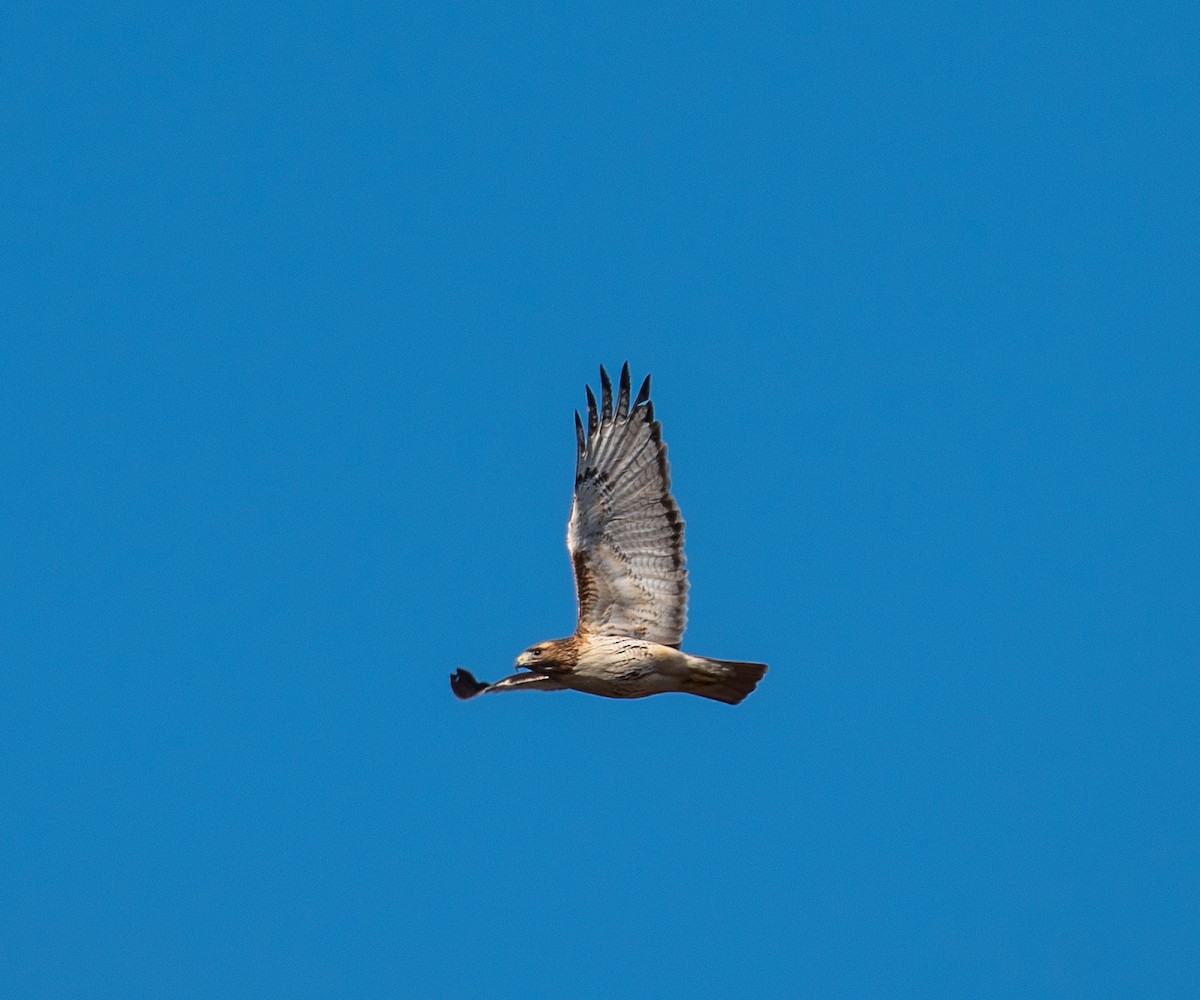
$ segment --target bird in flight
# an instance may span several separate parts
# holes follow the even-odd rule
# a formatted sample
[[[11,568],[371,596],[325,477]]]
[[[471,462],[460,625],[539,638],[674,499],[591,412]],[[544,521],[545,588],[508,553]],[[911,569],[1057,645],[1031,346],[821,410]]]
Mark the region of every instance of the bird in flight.
[[[577,410],[575,416],[577,452],[574,496],[567,532],[567,545],[574,569],[578,610],[578,624],[573,636],[541,642],[526,649],[516,660],[517,673],[490,684],[478,681],[465,668],[449,676],[454,695],[463,700],[487,693],[523,690],[573,690],[613,698],[639,698],[666,692],[682,692],[736,705],[755,688],[767,669],[766,664],[713,659],[685,653],[679,649],[685,625],[688,586],[683,549],[684,523],[670,489],[669,467],[659,422],[655,420],[648,375],[632,404],[628,363],[622,368],[615,404],[609,374],[600,367],[601,397],[599,409],[591,388],[587,387],[587,433]]]

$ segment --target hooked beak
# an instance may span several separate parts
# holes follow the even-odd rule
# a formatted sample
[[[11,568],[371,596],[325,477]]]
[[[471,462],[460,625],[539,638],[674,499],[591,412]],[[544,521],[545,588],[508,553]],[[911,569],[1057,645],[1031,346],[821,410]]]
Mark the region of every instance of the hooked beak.
[[[545,673],[545,670],[539,669],[540,665],[540,660],[530,655],[528,651],[524,651],[516,658],[515,665],[517,669],[524,669],[539,673]]]

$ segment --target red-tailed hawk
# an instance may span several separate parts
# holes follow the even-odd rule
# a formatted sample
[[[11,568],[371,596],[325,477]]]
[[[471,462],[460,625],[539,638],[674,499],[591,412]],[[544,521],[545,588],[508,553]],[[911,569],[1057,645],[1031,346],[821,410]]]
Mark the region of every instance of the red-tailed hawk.
[[[659,422],[654,419],[648,375],[631,407],[629,367],[624,364],[614,407],[611,382],[604,368],[600,367],[601,397],[599,412],[591,388],[587,387],[587,430],[576,411],[577,460],[574,496],[566,540],[574,568],[579,620],[573,636],[537,643],[516,658],[517,673],[489,685],[460,668],[450,678],[452,690],[462,700],[486,693],[516,690],[573,690],[614,698],[638,698],[666,692],[684,692],[735,705],[745,699],[768,669],[765,664],[711,659],[682,652],[679,648],[685,625],[688,585],[683,552],[683,521],[670,489],[669,468]]]

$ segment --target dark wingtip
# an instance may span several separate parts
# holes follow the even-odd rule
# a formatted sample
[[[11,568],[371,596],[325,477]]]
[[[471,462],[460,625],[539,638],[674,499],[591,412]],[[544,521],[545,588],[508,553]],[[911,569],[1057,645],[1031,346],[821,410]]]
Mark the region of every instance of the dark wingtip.
[[[645,378],[634,402],[634,409],[648,402],[650,394],[650,384],[651,378],[649,373]]]
[[[585,387],[587,398],[587,406],[588,416],[587,431],[589,436],[594,433],[598,426],[599,422],[597,414],[597,410],[596,399],[589,385]]]
[[[578,410],[575,410],[574,416],[575,418],[575,426],[577,445],[577,451],[580,456],[584,453],[586,445],[583,425],[581,417]]]
[[[455,696],[461,700],[468,700],[479,693],[489,685],[480,682],[467,670],[459,668],[450,677],[450,685]]]
[[[607,419],[612,417],[612,386],[611,381],[603,365],[600,365],[601,394],[601,415],[602,419]]]
[[[616,410],[618,417],[627,417],[629,412],[630,388],[630,380],[629,365],[627,361],[623,365],[620,377]]]

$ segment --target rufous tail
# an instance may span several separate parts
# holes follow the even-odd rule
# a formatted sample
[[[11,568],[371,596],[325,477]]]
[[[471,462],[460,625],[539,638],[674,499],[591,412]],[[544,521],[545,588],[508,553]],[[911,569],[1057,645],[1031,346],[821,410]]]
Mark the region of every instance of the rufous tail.
[[[728,704],[738,704],[752,692],[767,670],[767,665],[762,663],[719,660],[693,656],[693,672],[686,689],[690,693]]]

